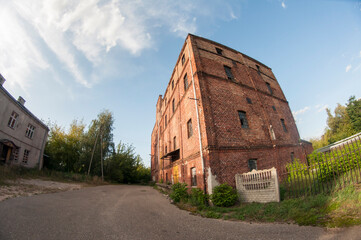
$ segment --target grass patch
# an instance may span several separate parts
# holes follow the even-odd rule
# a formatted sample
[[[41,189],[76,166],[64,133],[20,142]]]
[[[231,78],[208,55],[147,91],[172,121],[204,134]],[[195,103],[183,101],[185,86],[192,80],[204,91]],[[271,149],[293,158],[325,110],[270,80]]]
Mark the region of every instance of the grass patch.
[[[325,227],[346,227],[356,225],[361,225],[361,184],[357,185],[351,185],[341,190],[335,191],[330,194],[321,194],[314,196],[310,196],[284,200],[278,203],[241,203],[232,207],[217,207],[205,206],[199,207],[192,205],[190,201],[182,201],[176,204],[179,208],[186,210],[204,217],[229,220],[236,220],[258,222],[272,222],[295,223],[301,225],[307,225]]]

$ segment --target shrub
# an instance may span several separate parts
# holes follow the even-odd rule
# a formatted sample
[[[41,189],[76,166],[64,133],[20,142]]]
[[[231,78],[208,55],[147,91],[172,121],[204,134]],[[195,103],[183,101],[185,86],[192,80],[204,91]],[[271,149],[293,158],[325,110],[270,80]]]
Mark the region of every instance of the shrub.
[[[189,196],[189,203],[194,206],[201,207],[205,207],[207,203],[208,197],[208,195],[203,193],[203,191],[201,189],[197,188],[193,188],[190,195]]]
[[[211,195],[211,199],[214,205],[217,206],[222,207],[226,207],[233,206],[236,202],[238,198],[236,191],[230,186],[229,185],[225,183],[215,187],[213,190],[213,194]]]
[[[184,201],[188,199],[187,184],[185,183],[177,183],[173,185],[172,184],[171,190],[172,188],[172,191],[169,196],[175,202],[180,202],[182,200]]]

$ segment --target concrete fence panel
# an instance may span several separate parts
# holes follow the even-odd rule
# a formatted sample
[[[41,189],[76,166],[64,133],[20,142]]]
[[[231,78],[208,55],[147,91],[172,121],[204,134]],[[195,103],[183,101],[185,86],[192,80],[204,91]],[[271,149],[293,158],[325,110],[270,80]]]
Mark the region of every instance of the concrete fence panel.
[[[279,202],[280,200],[279,186],[277,172],[275,168],[264,170],[260,170],[258,171],[254,170],[251,172],[240,174],[236,174],[235,176],[237,192],[240,200],[244,202],[258,202],[262,203],[271,202]]]

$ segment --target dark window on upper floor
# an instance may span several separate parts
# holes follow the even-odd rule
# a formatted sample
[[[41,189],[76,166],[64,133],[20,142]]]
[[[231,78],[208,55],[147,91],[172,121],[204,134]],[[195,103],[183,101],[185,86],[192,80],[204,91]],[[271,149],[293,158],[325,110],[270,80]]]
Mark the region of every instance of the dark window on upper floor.
[[[26,131],[26,135],[25,133],[26,137],[27,137],[31,139],[32,139],[34,134],[35,128],[32,124],[28,124],[27,130]]]
[[[173,141],[173,150],[176,150],[177,146],[176,141],[176,136],[174,136]]]
[[[252,104],[252,100],[251,99],[247,97],[246,99],[248,104]]]
[[[172,85],[172,91],[174,88],[174,80],[172,80],[171,87]]]
[[[183,54],[182,58],[181,62],[182,60],[182,65],[184,65],[185,61],[185,55]]]
[[[14,129],[15,127],[15,125],[19,115],[15,112],[13,111],[9,119],[8,124],[9,127]]]
[[[275,106],[272,106],[272,108],[275,112],[276,110]]]
[[[257,170],[257,159],[249,159],[248,162],[249,171],[256,170]]]
[[[217,54],[222,55],[223,50],[219,48],[216,47],[216,50]]]
[[[270,94],[273,95],[273,91],[269,83],[267,81],[266,83],[267,87]]]
[[[165,154],[167,154],[167,146],[165,146]]]
[[[257,70],[258,74],[261,74],[260,67],[259,65],[256,65]]]
[[[189,121],[187,123],[187,128],[188,138],[190,138],[193,134],[192,121],[190,118]]]
[[[184,77],[184,90],[186,91],[187,90],[189,86],[187,76],[187,74],[185,74]]]
[[[241,123],[241,127],[244,128],[249,128],[248,122],[246,116],[246,112],[242,111],[238,111],[239,117]]]
[[[284,119],[280,119],[284,132],[288,132],[287,129],[286,125],[285,124],[285,120]]]
[[[175,111],[175,99],[173,99],[172,102],[172,110],[174,114]]]
[[[165,97],[164,104],[166,107],[167,103],[167,98]]]
[[[225,71],[228,79],[230,80],[234,80],[234,76],[233,75],[230,67],[226,66],[224,66]]]
[[[167,115],[165,115],[165,127],[167,127]]]

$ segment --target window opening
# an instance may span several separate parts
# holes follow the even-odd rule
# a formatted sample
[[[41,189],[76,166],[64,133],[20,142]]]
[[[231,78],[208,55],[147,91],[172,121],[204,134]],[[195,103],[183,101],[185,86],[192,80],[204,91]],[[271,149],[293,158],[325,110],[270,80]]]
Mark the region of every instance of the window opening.
[[[188,138],[190,138],[193,134],[192,124],[192,120],[190,118],[188,122],[187,121],[187,126]]]
[[[230,80],[234,80],[234,76],[233,75],[230,67],[226,66],[224,66],[225,71],[228,79]]]
[[[284,119],[280,119],[281,121],[281,122],[284,132],[287,132],[287,129],[285,124],[285,120]]]
[[[257,159],[249,159],[248,162],[249,171],[256,170],[257,170]]]
[[[242,111],[238,111],[239,116],[241,124],[241,127],[244,128],[249,128],[248,122],[246,116],[246,112]]]

